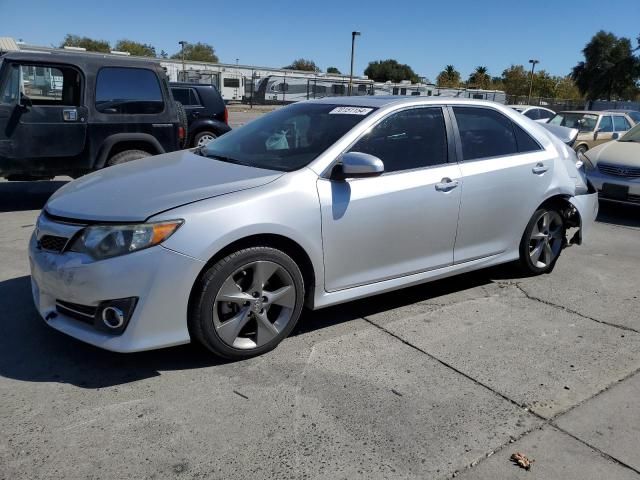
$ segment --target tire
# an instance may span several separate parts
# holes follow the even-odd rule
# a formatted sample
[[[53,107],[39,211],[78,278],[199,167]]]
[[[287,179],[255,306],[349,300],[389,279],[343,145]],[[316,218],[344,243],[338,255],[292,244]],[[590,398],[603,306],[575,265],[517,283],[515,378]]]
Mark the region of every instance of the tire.
[[[192,143],[192,147],[198,147],[207,143],[212,140],[218,137],[214,132],[210,131],[202,131],[195,135]]]
[[[176,101],[175,103],[178,116],[178,120],[184,131],[184,137],[180,143],[180,146],[183,148],[187,146],[189,136],[188,127],[188,119],[184,107],[181,103]]]
[[[561,213],[550,207],[542,207],[535,212],[528,224],[522,237],[520,245],[520,264],[524,273],[531,275],[543,274],[552,271],[566,243],[566,228]]]
[[[585,145],[581,145],[576,148],[576,154],[585,154],[585,153],[588,149],[589,148]]]
[[[193,338],[219,357],[236,360],[253,357],[273,349],[293,330],[300,316],[304,301],[304,284],[302,274],[298,266],[285,252],[269,247],[252,247],[237,251],[220,260],[206,270],[199,282],[188,320],[190,333]]]
[[[116,154],[109,159],[106,166],[112,166],[121,164],[129,162],[135,160],[151,156],[151,153],[141,150],[126,150]]]

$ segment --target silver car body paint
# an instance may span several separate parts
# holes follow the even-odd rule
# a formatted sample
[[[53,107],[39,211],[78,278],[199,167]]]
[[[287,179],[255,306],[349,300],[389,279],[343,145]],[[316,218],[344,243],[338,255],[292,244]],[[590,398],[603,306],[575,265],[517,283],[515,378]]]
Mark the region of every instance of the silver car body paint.
[[[207,159],[183,151],[176,157],[157,156],[145,161],[146,176],[135,168],[141,162],[105,169],[106,180],[94,173],[77,188],[74,181],[50,201],[45,210],[64,217],[96,221],[146,219],[151,221],[183,219],[185,224],[160,246],[107,260],[93,261],[79,252],[51,253],[38,249],[35,242],[45,234],[83,228],[41,217],[29,248],[35,304],[43,317],[50,317],[56,298],[84,305],[97,305],[101,300],[137,296],[141,299],[124,334],[115,337],[61,315],[48,320],[49,325],[86,342],[114,351],[137,351],[189,342],[187,322],[189,295],[206,262],[228,245],[254,235],[279,235],[297,243],[310,258],[315,279],[309,305],[319,308],[517,259],[520,238],[535,209],[547,199],[560,194],[570,200],[580,212],[584,234],[597,214],[597,194],[590,193],[575,165],[575,153],[547,130],[512,109],[488,102],[457,99],[426,100],[371,97],[316,100],[320,103],[379,108],[304,168],[284,174],[256,168],[242,167]],[[328,174],[336,161],[358,138],[388,114],[406,108],[450,105],[479,106],[496,109],[529,132],[544,149],[538,152],[467,161],[340,182],[331,181]],[[97,194],[108,191],[105,182],[129,200],[141,203],[133,206],[117,199],[108,204],[92,205]],[[154,191],[159,197],[157,205],[143,194],[150,185],[146,177],[163,184]],[[447,177],[458,186],[444,192],[435,189]],[[176,184],[155,175],[154,160]],[[181,167],[198,164],[197,179],[186,179],[194,173]],[[210,172],[199,161],[210,162]],[[462,158],[456,145],[454,158]],[[544,173],[533,173],[542,164]],[[143,193],[130,193],[138,187]]]

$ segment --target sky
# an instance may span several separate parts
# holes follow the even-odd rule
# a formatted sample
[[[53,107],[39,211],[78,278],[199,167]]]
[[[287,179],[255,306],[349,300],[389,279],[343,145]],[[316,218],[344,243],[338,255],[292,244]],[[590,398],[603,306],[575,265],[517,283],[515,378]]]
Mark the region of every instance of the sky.
[[[477,65],[487,66],[491,76],[498,76],[512,64],[527,64],[532,57],[541,61],[537,68],[558,75],[566,75],[582,57],[581,51],[594,33],[602,29],[635,40],[640,34],[640,0],[618,0],[613,4],[589,0],[578,1],[521,0],[480,2],[467,0],[429,2],[408,0],[397,2],[376,0],[358,1],[280,1],[110,0],[103,1],[29,0],[0,0],[0,36],[7,36],[37,45],[58,45],[67,33],[107,40],[113,43],[119,39],[126,38],[150,44],[171,54],[179,50],[178,41],[203,42],[213,45],[221,62],[274,67],[282,67],[301,57],[313,60],[323,70],[333,65],[346,74],[349,70],[352,30],[362,31],[362,35],[357,37],[354,74],[362,74],[369,61],[391,58],[410,65],[416,73],[433,81],[446,64],[454,64],[465,80]]]

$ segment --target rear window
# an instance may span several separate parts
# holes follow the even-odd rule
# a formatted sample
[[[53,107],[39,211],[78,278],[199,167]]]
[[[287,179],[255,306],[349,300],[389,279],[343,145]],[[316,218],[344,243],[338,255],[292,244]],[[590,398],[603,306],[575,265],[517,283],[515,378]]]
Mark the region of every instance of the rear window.
[[[106,67],[99,71],[96,82],[96,108],[99,112],[107,114],[153,114],[162,112],[164,108],[163,97],[158,79],[154,71],[140,68]]]

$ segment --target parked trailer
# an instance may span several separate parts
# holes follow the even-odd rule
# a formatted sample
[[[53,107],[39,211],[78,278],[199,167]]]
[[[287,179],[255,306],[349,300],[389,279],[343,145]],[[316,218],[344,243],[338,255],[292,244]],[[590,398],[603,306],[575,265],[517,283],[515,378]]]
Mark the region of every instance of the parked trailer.
[[[333,96],[348,96],[349,82],[342,77],[291,77],[270,75],[261,80],[254,95],[253,101],[257,103],[291,103],[303,100]],[[373,95],[373,82],[369,80],[354,79],[352,85],[352,95]]]

